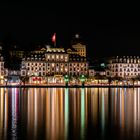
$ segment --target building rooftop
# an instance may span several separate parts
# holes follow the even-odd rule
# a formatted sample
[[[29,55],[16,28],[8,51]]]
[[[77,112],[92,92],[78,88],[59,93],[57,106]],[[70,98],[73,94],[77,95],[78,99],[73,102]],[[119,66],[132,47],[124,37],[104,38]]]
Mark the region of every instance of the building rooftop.
[[[51,53],[65,53],[65,52],[64,48],[47,48],[46,52]]]

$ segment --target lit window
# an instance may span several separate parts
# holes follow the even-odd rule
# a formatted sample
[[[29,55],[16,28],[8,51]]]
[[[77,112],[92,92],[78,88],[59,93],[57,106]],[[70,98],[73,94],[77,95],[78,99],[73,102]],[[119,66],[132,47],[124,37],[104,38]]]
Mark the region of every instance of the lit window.
[[[54,63],[52,63],[52,67],[54,67]]]
[[[60,56],[56,55],[56,59],[59,59],[59,57]]]
[[[63,55],[61,55],[61,59],[63,59]],[[66,57],[65,58],[66,60]]]

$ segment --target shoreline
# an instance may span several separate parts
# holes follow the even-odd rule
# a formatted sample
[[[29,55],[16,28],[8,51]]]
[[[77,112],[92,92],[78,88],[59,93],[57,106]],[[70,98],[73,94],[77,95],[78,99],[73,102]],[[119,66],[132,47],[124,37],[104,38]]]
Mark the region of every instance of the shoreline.
[[[78,85],[70,86],[72,85],[67,86],[61,85],[0,85],[0,88],[94,88],[92,87],[97,88],[140,88],[140,85],[88,85],[82,86],[83,85]]]

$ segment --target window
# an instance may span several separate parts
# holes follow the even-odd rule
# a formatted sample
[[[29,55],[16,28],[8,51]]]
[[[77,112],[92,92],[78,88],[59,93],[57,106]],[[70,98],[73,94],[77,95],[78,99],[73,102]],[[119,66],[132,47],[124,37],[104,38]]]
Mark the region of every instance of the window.
[[[25,71],[22,71],[22,75],[24,76],[25,75]]]

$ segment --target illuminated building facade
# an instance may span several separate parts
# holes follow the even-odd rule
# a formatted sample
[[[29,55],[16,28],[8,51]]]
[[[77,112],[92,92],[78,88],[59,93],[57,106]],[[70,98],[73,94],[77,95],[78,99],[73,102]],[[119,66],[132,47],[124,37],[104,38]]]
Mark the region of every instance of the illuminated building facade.
[[[0,43],[0,84],[6,83],[5,82],[5,78],[3,77],[7,76],[8,72],[9,71],[5,68],[4,63],[4,58],[2,54],[3,47]]]
[[[86,46],[80,43],[78,43],[74,45],[71,46],[77,51],[77,55],[78,53],[81,57],[82,56],[86,57]]]
[[[0,84],[4,82],[3,79],[4,81],[4,61],[2,55],[0,53]]]
[[[108,65],[107,65],[110,71],[111,76],[114,77],[130,78],[134,78],[140,76],[140,60],[139,56],[125,56],[121,57],[117,56],[118,57],[115,57],[109,60],[109,61]]]
[[[22,59],[21,70],[21,76],[25,77],[26,76],[30,77],[29,80],[30,78],[29,82],[33,82],[35,78],[39,77],[46,77],[47,81],[51,81],[56,82],[57,80],[55,79],[59,79],[58,81],[64,82],[64,75],[77,76],[79,76],[83,74],[86,75],[88,74],[88,63],[86,59],[86,57],[81,57],[80,55],[76,54],[69,54],[63,49],[65,48],[56,48],[46,47],[48,48],[43,48],[43,51],[39,52],[33,51],[35,52],[31,52],[31,54],[26,56],[27,57]],[[46,80],[43,78],[43,79],[41,78],[41,81]]]
[[[65,52],[64,48],[52,48],[48,47],[46,50],[45,54],[46,66],[47,66],[46,69],[47,67],[46,71],[46,75],[50,76],[55,75],[63,75],[68,74],[68,69],[69,55]]]
[[[83,74],[86,75],[88,74],[88,63],[86,59],[86,57],[81,57],[80,55],[76,54],[69,54],[69,75],[72,76],[79,76]]]
[[[46,68],[45,55],[44,53],[30,53],[32,54],[25,56],[27,57],[22,59],[21,70],[21,76],[26,77],[26,76],[29,77],[29,81],[30,83],[34,82],[41,83],[44,81],[45,81],[46,72]]]

